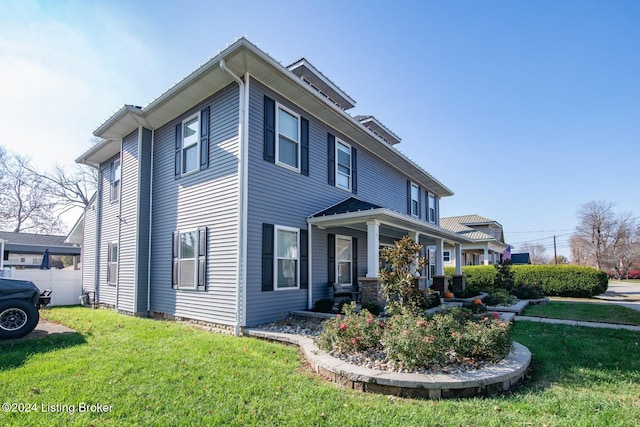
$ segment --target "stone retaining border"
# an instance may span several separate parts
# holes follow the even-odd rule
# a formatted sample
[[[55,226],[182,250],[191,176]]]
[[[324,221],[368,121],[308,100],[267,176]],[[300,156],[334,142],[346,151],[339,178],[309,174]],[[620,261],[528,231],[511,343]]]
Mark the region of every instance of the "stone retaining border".
[[[506,392],[521,382],[524,378],[531,361],[531,352],[524,346],[514,341],[514,351],[499,363],[480,369],[461,373],[428,375],[413,373],[401,373],[376,370],[350,364],[334,357],[318,349],[311,338],[305,336],[280,333],[247,328],[243,331],[245,335],[299,345],[312,368],[321,376],[339,385],[350,389],[409,398],[427,398],[431,399],[467,397],[496,394]]]

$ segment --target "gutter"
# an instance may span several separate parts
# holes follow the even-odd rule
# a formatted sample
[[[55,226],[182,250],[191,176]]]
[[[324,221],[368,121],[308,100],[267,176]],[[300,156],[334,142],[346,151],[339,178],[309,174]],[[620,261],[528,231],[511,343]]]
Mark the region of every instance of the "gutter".
[[[246,268],[247,256],[246,252],[247,242],[247,235],[246,231],[247,221],[248,179],[248,116],[246,109],[248,102],[248,96],[249,74],[245,72],[244,81],[227,68],[223,57],[219,62],[221,70],[225,71],[235,80],[239,87],[239,115],[238,132],[240,143],[238,179],[240,194],[238,204],[239,211],[238,238],[238,257],[236,295],[236,319],[234,325],[234,334],[238,337],[241,333],[241,328],[246,322],[246,296],[244,292],[244,286],[246,282]]]

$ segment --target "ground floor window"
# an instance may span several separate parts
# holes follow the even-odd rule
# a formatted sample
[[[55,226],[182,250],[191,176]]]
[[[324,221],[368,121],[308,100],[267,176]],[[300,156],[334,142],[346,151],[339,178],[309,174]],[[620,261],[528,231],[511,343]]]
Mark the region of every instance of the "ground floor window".
[[[451,255],[450,251],[443,251],[443,261],[446,263],[450,263],[451,261]]]
[[[107,283],[111,284],[115,284],[117,282],[118,260],[118,243],[108,243],[107,268]]]
[[[276,254],[275,261],[275,276],[276,289],[286,289],[299,288],[299,229],[277,226],[275,227],[275,246],[276,244],[275,253]]]
[[[351,237],[341,236],[336,236],[336,264],[337,272],[336,270],[337,283],[344,286],[352,285],[352,241]]]
[[[204,290],[206,282],[207,228],[206,227],[191,230],[179,231],[174,232],[173,237],[173,249],[172,286],[177,289],[193,289]]]

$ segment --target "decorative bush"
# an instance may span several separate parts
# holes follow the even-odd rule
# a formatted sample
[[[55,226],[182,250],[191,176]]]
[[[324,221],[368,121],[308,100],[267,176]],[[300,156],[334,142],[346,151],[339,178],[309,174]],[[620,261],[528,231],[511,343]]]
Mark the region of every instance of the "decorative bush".
[[[544,295],[589,298],[606,292],[608,285],[608,279],[606,273],[597,269],[590,267],[567,265],[523,265],[513,267],[514,277],[517,284],[530,286],[539,285],[540,289]]]
[[[338,315],[324,322],[323,330],[316,339],[318,347],[326,351],[333,351],[344,354],[348,354],[376,348],[380,345],[380,339],[386,324],[376,317],[367,310],[363,308],[358,314],[356,311],[356,302],[351,303],[343,306],[344,316]]]
[[[510,294],[504,289],[493,289],[488,291],[488,296],[484,300],[484,304],[491,306],[507,306],[512,305],[516,303],[516,297]]]
[[[539,285],[516,284],[512,291],[512,295],[521,300],[528,299],[539,299],[544,297],[544,295],[540,289]]]
[[[421,271],[427,264],[428,260],[420,255],[422,251],[422,245],[414,241],[410,236],[406,235],[392,247],[384,248],[380,251],[380,259],[385,262],[387,266],[380,269],[379,276],[382,283],[381,291],[387,303],[386,311],[391,314],[400,312],[406,307],[415,310],[423,310],[423,296],[419,289],[415,272]]]
[[[568,265],[516,265],[511,267],[515,285],[513,293],[517,287],[537,287],[545,295],[553,296],[582,297],[588,298],[606,292],[608,285],[608,279],[606,273],[591,267]],[[475,291],[487,290],[493,288],[498,270],[492,266],[463,266],[462,271],[466,278],[467,287]],[[451,266],[445,269],[445,274],[451,275],[456,271]]]
[[[382,310],[381,309],[379,305],[374,301],[369,301],[363,305],[363,309],[365,309],[375,316],[379,316]]]
[[[333,307],[333,300],[329,298],[324,298],[326,299],[321,299],[316,301],[314,304],[313,311],[318,312],[326,313],[330,313]]]
[[[512,341],[509,324],[500,320],[496,313],[476,319],[469,311],[457,309],[439,313],[427,318],[409,312],[393,317],[388,321],[382,340],[387,357],[400,366],[409,368],[428,367],[435,365],[459,364],[469,358],[494,362],[501,360],[508,355],[512,347]]]

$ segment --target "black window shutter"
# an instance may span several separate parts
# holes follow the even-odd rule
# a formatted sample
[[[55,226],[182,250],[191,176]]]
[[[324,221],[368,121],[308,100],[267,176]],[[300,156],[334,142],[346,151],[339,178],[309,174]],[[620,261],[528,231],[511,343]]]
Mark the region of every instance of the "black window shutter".
[[[327,146],[328,146],[327,152],[328,156],[328,184],[334,186],[335,186],[335,136],[329,133],[327,138],[328,142]]]
[[[178,287],[178,275],[179,253],[179,247],[180,243],[178,231],[173,233],[172,254],[172,288],[177,289]]]
[[[306,118],[301,118],[301,171],[302,175],[309,176],[309,122]]]
[[[352,168],[351,172],[352,176],[352,192],[353,194],[357,194],[357,149],[353,147],[352,146],[351,152],[351,156]]]
[[[112,244],[107,244],[107,275],[106,273],[107,279],[107,283],[111,283],[111,270],[110,266],[111,262]]]
[[[201,109],[200,125],[201,129],[200,138],[200,170],[208,168],[209,164],[209,154],[210,124],[210,108],[209,106],[202,110]]]
[[[264,139],[263,156],[264,160],[275,163],[275,121],[276,117],[275,106],[275,101],[265,95],[264,98]]]
[[[181,175],[181,163],[182,141],[182,123],[176,124],[175,135],[175,178],[179,178]]]
[[[411,189],[411,181],[409,180],[407,180],[407,212],[410,216],[412,213],[412,208]]]
[[[274,225],[272,224],[263,223],[262,232],[262,291],[274,291],[274,286],[273,280],[274,278]]]
[[[418,218],[422,218],[422,191],[420,187],[418,185]]]
[[[206,288],[206,274],[207,252],[207,228],[198,228],[198,247],[199,245],[198,254],[198,280],[197,289],[203,292]]]
[[[327,258],[328,262],[327,261],[328,267],[328,281],[330,285],[334,284],[336,279],[335,275],[336,271],[336,262],[335,255],[336,257],[335,248],[335,234],[328,234],[327,237],[328,254]]]
[[[308,266],[308,230],[300,230],[300,251],[299,249],[300,257],[300,289],[308,289],[309,285]]]
[[[358,276],[358,239],[354,237],[352,239],[352,286],[356,286],[358,282],[357,280]]]

